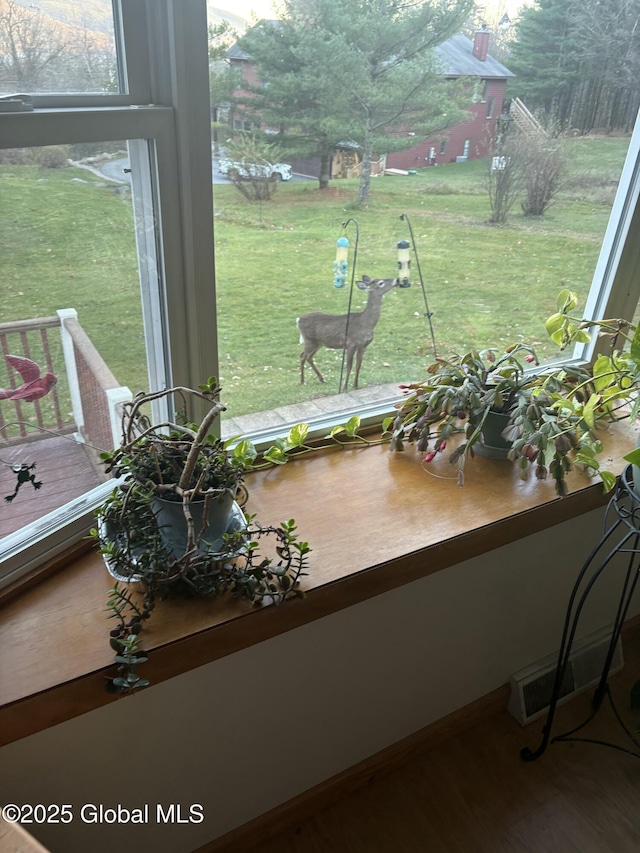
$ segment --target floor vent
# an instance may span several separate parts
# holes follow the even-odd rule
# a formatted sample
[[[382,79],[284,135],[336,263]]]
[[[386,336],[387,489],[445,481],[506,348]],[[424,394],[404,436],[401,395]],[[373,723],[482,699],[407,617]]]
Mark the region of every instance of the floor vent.
[[[510,676],[511,694],[508,709],[520,724],[524,726],[546,713],[549,706],[555,678],[555,671],[558,655],[554,654]],[[572,651],[561,689],[559,704],[598,683],[604,664],[613,628],[606,628],[574,643]],[[619,640],[616,646],[610,671],[611,675],[623,668],[622,647]]]

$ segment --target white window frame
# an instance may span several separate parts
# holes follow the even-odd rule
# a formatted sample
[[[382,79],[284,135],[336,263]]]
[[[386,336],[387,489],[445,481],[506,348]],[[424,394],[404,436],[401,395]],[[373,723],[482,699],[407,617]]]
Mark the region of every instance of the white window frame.
[[[135,141],[130,146],[136,237],[142,262],[140,266],[146,340],[152,387],[161,388],[170,383],[193,386],[218,373],[215,294],[207,31],[206,0],[113,0],[121,69],[125,69],[127,82],[125,94],[33,95],[34,112],[0,114],[0,149],[126,139]],[[93,511],[114,486],[106,483],[21,531],[3,539],[0,557],[0,589],[15,582],[42,562],[58,556],[86,534],[93,521]]]
[[[147,348],[156,367],[152,380],[155,387],[169,382],[193,386],[218,370],[216,321],[206,9],[205,0],[114,0],[115,17],[128,84],[123,94],[34,95],[34,112],[0,115],[0,147],[7,148],[119,139],[146,140],[132,146],[134,193],[138,243],[149,262],[142,274],[160,279],[160,288],[142,288],[145,302]],[[619,316],[631,319],[638,305],[640,282],[640,132],[636,126],[584,315],[592,317]],[[65,527],[59,527],[60,512],[40,521],[26,539],[24,532],[5,539],[0,557],[0,588],[65,550],[85,534],[92,521],[93,510],[111,487],[107,483],[64,508]],[[592,359],[595,342],[575,350],[573,360]],[[378,418],[391,407],[380,403],[363,414]],[[158,215],[158,229],[148,230],[149,218]],[[147,158],[153,168],[148,172],[142,167]],[[332,421],[324,418],[322,430]]]

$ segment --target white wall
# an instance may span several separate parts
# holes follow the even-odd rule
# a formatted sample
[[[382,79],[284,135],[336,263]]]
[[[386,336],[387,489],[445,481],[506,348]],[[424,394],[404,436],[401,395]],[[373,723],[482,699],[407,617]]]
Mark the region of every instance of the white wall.
[[[599,535],[603,512],[597,511],[342,611],[6,747],[0,750],[0,802],[73,804],[74,822],[66,826],[26,827],[55,853],[99,853],[120,849],[175,853],[190,851],[506,683],[511,673],[557,649],[567,596],[580,565]],[[133,809],[150,803],[149,823],[141,826],[87,825],[80,820],[80,807],[86,803]],[[621,563],[596,587],[579,632],[588,634],[613,620],[614,580],[620,577]],[[155,804],[181,803],[185,817],[192,802],[204,805],[203,823],[165,826],[156,822]],[[523,733],[523,745],[537,746],[535,738]]]

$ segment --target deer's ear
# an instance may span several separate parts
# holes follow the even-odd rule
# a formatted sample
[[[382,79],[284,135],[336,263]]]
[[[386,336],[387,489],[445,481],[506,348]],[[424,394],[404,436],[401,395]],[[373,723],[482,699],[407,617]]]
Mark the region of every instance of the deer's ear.
[[[370,277],[366,276],[368,275],[363,275],[362,278],[362,282],[366,284],[369,284],[371,281]]]

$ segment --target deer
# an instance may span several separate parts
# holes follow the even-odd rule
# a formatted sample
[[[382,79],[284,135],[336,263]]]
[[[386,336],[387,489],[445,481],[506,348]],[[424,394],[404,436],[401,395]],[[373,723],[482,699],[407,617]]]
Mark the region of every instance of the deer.
[[[300,356],[301,376],[301,384],[304,384],[304,374],[305,362],[310,365],[320,382],[325,382],[324,378],[314,362],[313,357],[321,347],[346,350],[346,374],[343,391],[346,391],[353,362],[355,355],[356,361],[354,388],[357,389],[360,370],[365,350],[374,338],[374,331],[380,317],[382,301],[385,294],[398,285],[398,279],[372,279],[363,275],[361,281],[356,282],[358,288],[369,293],[367,303],[363,311],[349,314],[331,315],[320,312],[313,312],[300,316],[296,321],[300,336],[300,343],[305,345]]]

